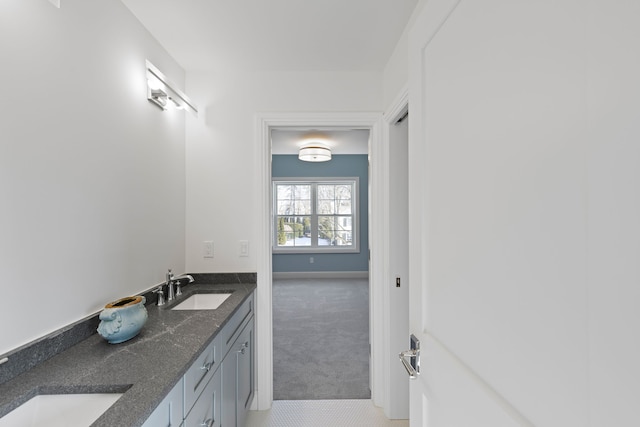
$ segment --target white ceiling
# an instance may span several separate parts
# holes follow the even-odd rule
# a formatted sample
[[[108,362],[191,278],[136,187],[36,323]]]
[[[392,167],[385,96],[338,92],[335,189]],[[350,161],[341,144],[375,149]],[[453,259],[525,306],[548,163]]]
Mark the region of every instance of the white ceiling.
[[[310,141],[317,141],[321,144],[331,149],[333,155],[348,154],[368,154],[369,130],[358,129],[338,130],[334,129],[330,130],[308,130],[286,129],[275,129],[271,131],[272,154],[297,154],[300,148]]]
[[[381,71],[388,60],[418,0],[121,0],[185,70],[246,69],[304,71]]]

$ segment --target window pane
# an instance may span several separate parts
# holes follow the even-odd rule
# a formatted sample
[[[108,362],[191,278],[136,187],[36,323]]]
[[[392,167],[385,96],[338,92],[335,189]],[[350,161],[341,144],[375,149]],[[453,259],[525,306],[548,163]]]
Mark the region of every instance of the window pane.
[[[333,245],[334,238],[335,222],[335,218],[331,216],[318,216],[318,232],[319,236],[318,245]]]
[[[336,199],[351,199],[351,186],[349,185],[336,185],[335,188]]]
[[[311,214],[311,201],[309,200],[297,200],[295,203],[295,214],[300,215],[307,215]]]
[[[351,200],[349,199],[343,199],[338,201],[338,209],[336,213],[339,214],[351,214],[352,212],[352,207]]]
[[[319,184],[317,187],[317,197],[319,200],[322,199],[329,199],[333,200],[335,197],[335,186],[331,185]]]
[[[294,213],[293,210],[293,205],[291,201],[289,200],[278,200],[277,203],[277,214],[280,215],[290,215]]]
[[[334,213],[343,214],[352,214],[352,194],[350,185],[336,185],[336,189],[335,192],[336,196],[337,212]]]
[[[291,199],[292,197],[292,186],[290,185],[277,185],[277,198],[278,200],[287,199]]]
[[[334,213],[335,213],[335,204],[333,200],[333,199],[329,200],[318,200],[318,214],[325,215],[329,214],[330,215]]]
[[[337,224],[336,229],[338,230],[347,231],[351,231],[352,229],[352,218],[350,217],[337,217],[336,224]]]
[[[295,185],[294,198],[299,199],[310,200],[311,198],[311,186],[309,185]]]
[[[282,247],[293,246],[298,247],[311,246],[310,229],[310,217],[278,217],[277,224],[277,246]]]
[[[336,233],[335,244],[335,245],[340,246],[347,246],[352,245],[352,232],[341,231]]]

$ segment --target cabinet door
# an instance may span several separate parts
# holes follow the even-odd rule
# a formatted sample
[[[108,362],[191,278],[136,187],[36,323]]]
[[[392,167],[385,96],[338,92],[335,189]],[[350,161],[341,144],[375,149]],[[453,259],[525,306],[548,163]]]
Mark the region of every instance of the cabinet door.
[[[142,427],[167,427],[180,426],[183,418],[183,378],[179,381],[172,390],[158,406],[143,425]]]
[[[254,381],[253,367],[254,349],[253,339],[254,331],[254,322],[252,318],[231,346],[230,350],[223,362],[221,367],[223,379],[222,383],[222,427],[244,427],[246,413],[253,397]]]
[[[237,427],[244,427],[246,415],[253,397],[254,383],[254,321],[252,319],[240,336],[238,342],[240,349],[237,355],[237,371],[236,375],[237,383],[237,402],[236,411]]]
[[[235,344],[231,350],[222,362],[220,370],[222,374],[222,397],[221,402],[222,420],[221,427],[236,427],[236,368],[237,358],[235,350]]]
[[[200,395],[186,418],[185,418],[183,427],[221,427],[221,371],[217,370]]]

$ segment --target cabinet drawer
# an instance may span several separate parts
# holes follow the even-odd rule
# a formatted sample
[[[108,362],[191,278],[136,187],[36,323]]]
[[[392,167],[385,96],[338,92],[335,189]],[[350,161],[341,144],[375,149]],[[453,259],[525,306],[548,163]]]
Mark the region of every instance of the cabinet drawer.
[[[222,348],[222,352],[223,358],[229,350],[231,346],[241,332],[248,320],[254,316],[254,292],[243,303],[225,326],[219,335],[220,339],[221,339],[220,344]]]
[[[210,381],[209,381],[193,407],[184,421],[183,427],[220,427],[221,423],[220,417],[221,393],[221,370],[217,370]]]
[[[217,336],[201,355],[197,359],[185,374],[184,379],[184,415],[186,418],[194,404],[218,368],[221,358],[219,340]]]

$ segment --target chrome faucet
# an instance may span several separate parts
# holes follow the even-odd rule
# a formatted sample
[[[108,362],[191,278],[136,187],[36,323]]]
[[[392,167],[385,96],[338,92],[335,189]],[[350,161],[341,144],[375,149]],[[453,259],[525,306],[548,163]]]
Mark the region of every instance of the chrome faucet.
[[[186,279],[187,280],[187,284],[190,283],[194,282],[194,278],[190,275],[186,274],[183,274],[183,275],[176,277],[173,279],[175,283],[176,286],[175,291],[175,296],[178,296],[182,294],[180,286],[181,282],[182,281]]]
[[[165,299],[163,287],[162,284],[152,291],[157,294],[157,304],[158,306],[162,306],[165,305]]]
[[[168,269],[168,271],[166,274],[166,278],[165,285],[167,288],[167,300],[170,301],[174,299],[175,297],[173,285],[173,282],[174,276],[171,269]]]
[[[192,276],[187,274],[182,275],[177,277],[174,276],[170,268],[166,274],[166,278],[165,285],[167,288],[167,301],[172,301],[178,296],[182,294],[180,285],[182,280],[188,280],[187,284],[188,283],[192,283],[194,280]],[[175,288],[173,287],[175,283]]]

